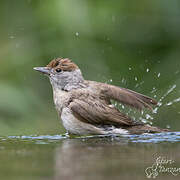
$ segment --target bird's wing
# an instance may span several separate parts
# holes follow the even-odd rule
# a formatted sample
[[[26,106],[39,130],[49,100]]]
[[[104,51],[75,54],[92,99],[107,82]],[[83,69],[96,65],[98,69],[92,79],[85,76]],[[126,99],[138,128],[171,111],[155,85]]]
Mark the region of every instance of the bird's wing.
[[[74,99],[69,105],[69,107],[72,111],[75,116],[80,120],[87,123],[94,124],[109,125],[107,124],[114,125],[127,126],[134,125],[134,123],[127,115],[123,114],[117,109],[109,106],[94,98],[94,99],[89,98],[87,99]]]
[[[141,110],[144,108],[148,108],[152,110],[152,105],[157,105],[157,102],[153,99],[144,95],[135,92],[128,89],[122,88],[107,84],[101,84],[103,87],[101,91],[101,94],[105,97],[111,99],[113,99],[122,103],[138,109]]]

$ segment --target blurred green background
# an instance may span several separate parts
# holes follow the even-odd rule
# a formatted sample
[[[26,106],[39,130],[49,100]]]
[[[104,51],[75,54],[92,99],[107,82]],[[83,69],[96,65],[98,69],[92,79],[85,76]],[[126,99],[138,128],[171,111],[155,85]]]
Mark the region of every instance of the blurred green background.
[[[47,78],[31,69],[36,66],[45,66],[49,61],[55,57],[69,57],[81,68],[85,78],[103,82],[107,82],[137,91],[155,98],[162,103],[155,114],[148,112],[153,118],[153,124],[163,127],[171,127],[171,129],[176,131],[180,129],[180,42],[180,1],[156,0],[131,1],[129,0],[120,1],[114,0],[95,0],[0,0],[0,112],[0,135],[57,134],[65,132],[60,123],[53,104],[51,87]],[[148,115],[144,116],[148,119]]]

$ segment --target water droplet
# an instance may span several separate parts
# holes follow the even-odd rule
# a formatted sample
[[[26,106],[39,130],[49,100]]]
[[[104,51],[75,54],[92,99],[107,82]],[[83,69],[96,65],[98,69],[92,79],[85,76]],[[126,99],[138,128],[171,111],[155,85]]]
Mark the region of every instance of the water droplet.
[[[159,107],[157,107],[152,111],[155,115],[158,111]]]
[[[146,114],[146,119],[150,119],[153,120],[153,117],[148,114]]]
[[[159,72],[157,76],[159,78],[161,74]]]
[[[174,100],[165,104],[168,106],[172,105],[172,104],[180,101],[180,98],[178,98]]]
[[[79,32],[76,32],[75,35],[78,36],[79,36]]]
[[[135,81],[139,80],[137,79],[139,78],[135,77]]]
[[[141,117],[139,118],[141,122],[146,123],[147,123],[147,120]]]
[[[149,72],[149,69],[147,67],[146,72]]]
[[[166,128],[170,129],[170,125],[166,125]]]
[[[173,102],[170,102],[166,103],[167,106],[169,106],[173,104]]]
[[[139,85],[138,82],[135,86],[136,89]]]
[[[132,69],[130,66],[129,68],[130,72]]]
[[[158,90],[154,87],[153,86],[151,93],[153,93],[157,91]]]
[[[180,100],[180,98],[178,98],[173,101],[174,102],[179,102]]]

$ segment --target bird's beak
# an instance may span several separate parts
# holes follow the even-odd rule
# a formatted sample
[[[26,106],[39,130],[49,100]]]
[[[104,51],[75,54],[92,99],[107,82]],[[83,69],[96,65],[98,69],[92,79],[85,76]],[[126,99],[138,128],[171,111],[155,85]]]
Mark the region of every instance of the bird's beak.
[[[50,69],[47,67],[34,67],[33,69],[47,75],[50,75]]]

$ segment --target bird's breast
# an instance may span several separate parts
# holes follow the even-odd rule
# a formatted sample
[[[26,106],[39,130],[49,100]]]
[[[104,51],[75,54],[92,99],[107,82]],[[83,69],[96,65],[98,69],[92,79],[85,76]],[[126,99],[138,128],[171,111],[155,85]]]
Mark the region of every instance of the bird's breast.
[[[70,94],[68,92],[59,90],[57,91],[58,90],[54,91],[53,92],[53,97],[55,106],[59,114],[61,115],[62,109],[67,106],[70,98]]]

